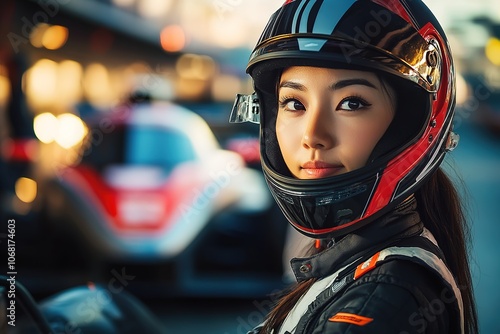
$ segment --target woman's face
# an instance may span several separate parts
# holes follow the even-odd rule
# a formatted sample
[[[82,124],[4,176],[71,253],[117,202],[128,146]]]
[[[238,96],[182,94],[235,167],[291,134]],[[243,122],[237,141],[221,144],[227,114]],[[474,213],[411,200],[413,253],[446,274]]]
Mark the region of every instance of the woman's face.
[[[394,116],[395,111],[394,92],[388,87],[383,85],[379,78],[373,73],[361,71],[332,69],[309,67],[290,67],[283,72],[278,86],[278,113],[276,127],[278,141],[285,162],[292,174],[299,179],[316,179],[345,173],[365,166],[373,149],[388,127]]]

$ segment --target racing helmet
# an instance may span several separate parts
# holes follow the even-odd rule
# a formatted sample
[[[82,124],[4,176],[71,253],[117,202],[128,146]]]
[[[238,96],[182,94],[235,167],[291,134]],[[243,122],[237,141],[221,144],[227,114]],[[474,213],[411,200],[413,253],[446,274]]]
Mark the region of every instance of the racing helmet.
[[[231,122],[260,122],[260,148],[263,173],[271,193],[291,225],[303,234],[313,238],[334,238],[352,232],[386,213],[412,194],[438,168],[446,152],[452,150],[458,143],[459,136],[451,131],[455,104],[455,73],[452,57],[445,33],[431,11],[419,0],[288,0],[271,17],[249,59],[247,72],[253,79],[255,93],[248,95],[237,95],[230,118]],[[324,178],[308,180],[294,178],[284,163],[276,136],[276,121],[278,105],[277,86],[282,71],[289,66],[309,66],[363,70],[373,72],[385,79],[396,92],[397,104],[394,119],[374,149],[365,167],[342,174]]]

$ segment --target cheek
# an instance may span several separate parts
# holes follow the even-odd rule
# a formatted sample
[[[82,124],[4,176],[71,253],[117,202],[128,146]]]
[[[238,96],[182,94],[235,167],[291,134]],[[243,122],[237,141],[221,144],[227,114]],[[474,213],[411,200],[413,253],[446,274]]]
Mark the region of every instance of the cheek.
[[[296,125],[292,124],[288,121],[285,121],[278,116],[276,124],[276,134],[279,146],[285,162],[289,167],[294,155],[300,147],[301,139],[300,135],[300,131],[297,131]]]
[[[364,166],[375,145],[375,138],[369,134],[365,133],[358,133],[354,136],[350,137],[348,145],[346,148],[350,153],[351,159],[355,166],[352,167],[359,168]]]
[[[387,127],[385,123],[375,127],[372,124],[368,123],[363,126],[358,125],[351,128],[347,127],[343,129],[345,134],[344,139],[343,151],[349,165],[349,169],[352,170],[360,168],[366,165],[368,159],[377,143],[385,132]]]
[[[286,124],[282,121],[280,117],[278,117],[276,123],[276,134],[278,142],[283,154],[285,154],[285,148],[288,146],[291,139],[289,138],[293,135],[292,134],[291,132],[286,133],[286,128],[287,128]]]

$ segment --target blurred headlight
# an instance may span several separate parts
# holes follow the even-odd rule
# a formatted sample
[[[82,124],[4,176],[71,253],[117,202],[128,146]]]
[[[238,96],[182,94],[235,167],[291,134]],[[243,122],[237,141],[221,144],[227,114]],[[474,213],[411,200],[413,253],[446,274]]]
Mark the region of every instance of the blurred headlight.
[[[33,180],[25,177],[21,177],[16,181],[15,186],[15,191],[16,195],[22,202],[26,203],[30,203],[34,201],[36,197],[37,193],[37,183]]]

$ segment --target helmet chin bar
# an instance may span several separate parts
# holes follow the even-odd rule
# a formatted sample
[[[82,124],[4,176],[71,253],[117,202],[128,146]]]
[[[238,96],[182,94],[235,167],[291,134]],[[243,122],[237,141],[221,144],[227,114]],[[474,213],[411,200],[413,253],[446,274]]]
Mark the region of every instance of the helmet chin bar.
[[[238,123],[249,122],[253,123],[260,124],[260,111],[259,100],[255,91],[253,94],[245,95],[241,94],[237,94],[230,116],[229,123]]]

